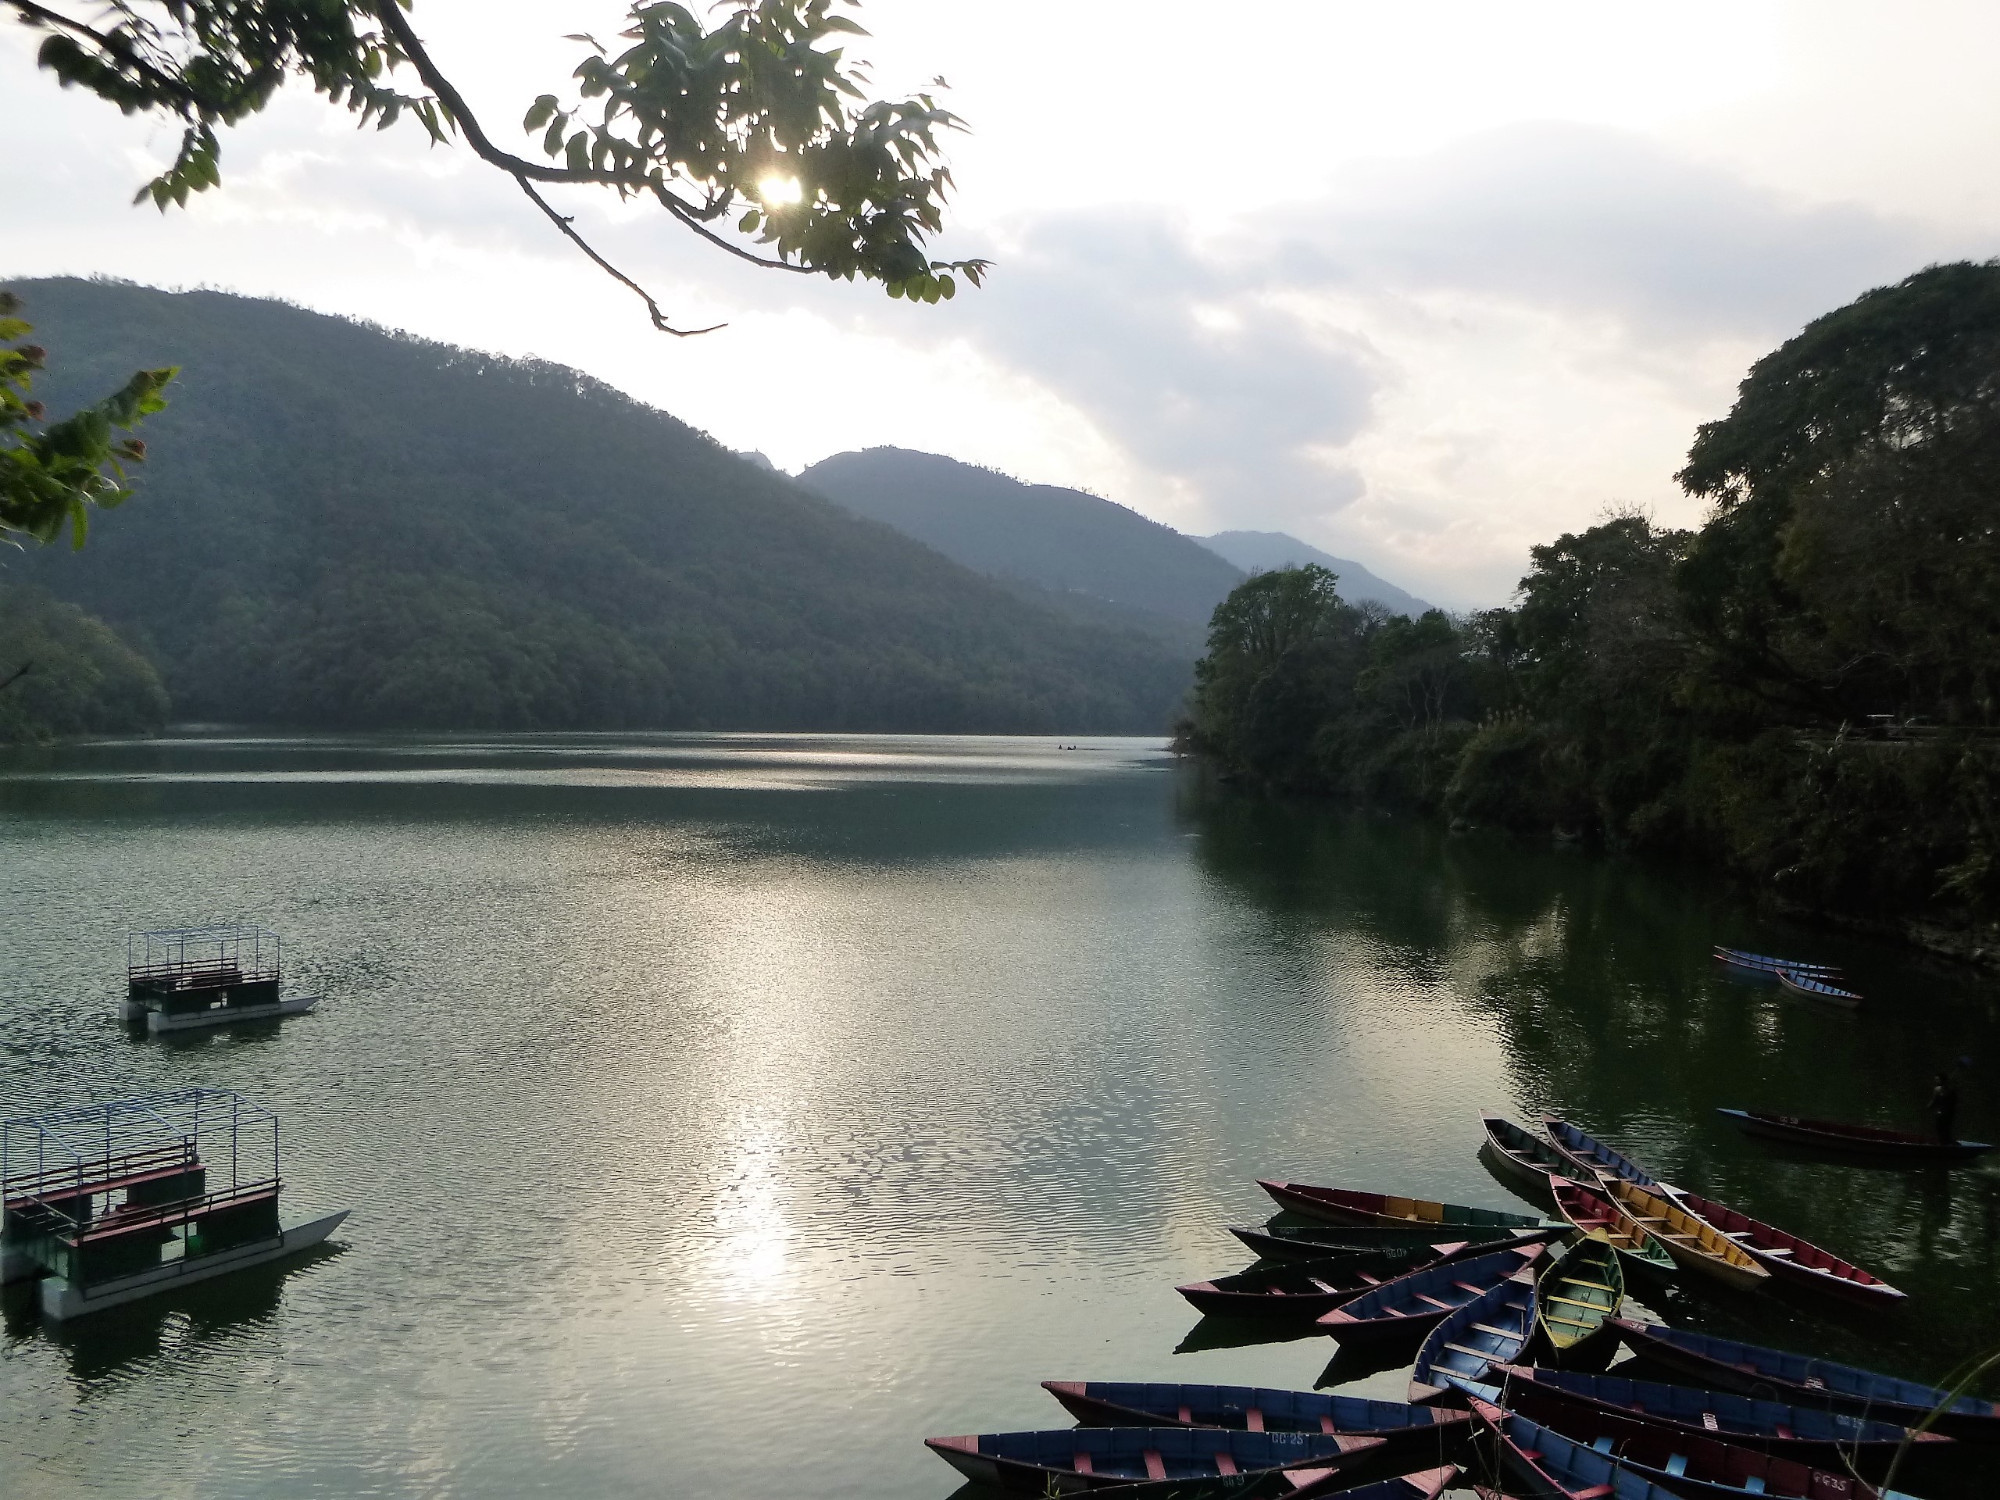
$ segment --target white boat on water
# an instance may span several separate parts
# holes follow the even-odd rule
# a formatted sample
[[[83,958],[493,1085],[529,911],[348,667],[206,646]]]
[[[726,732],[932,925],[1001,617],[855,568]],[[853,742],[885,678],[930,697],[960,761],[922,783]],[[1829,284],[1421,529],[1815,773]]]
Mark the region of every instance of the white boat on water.
[[[126,1021],[143,1022],[150,1034],[305,1014],[315,1008],[322,996],[282,997],[281,943],[277,934],[264,929],[235,925],[131,933],[128,937],[128,991],[121,1010]]]
[[[190,1088],[0,1123],[0,1281],[42,1277],[39,1298],[44,1319],[63,1322],[295,1254],[327,1239],[348,1216],[345,1210],[282,1227],[279,1217],[278,1119],[232,1091]]]

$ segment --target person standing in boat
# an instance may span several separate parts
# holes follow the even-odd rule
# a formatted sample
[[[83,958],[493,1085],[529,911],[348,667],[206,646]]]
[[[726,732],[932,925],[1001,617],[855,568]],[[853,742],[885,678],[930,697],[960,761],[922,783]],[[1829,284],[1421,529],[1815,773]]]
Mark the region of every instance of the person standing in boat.
[[[1948,1144],[1956,1140],[1955,1119],[1959,1093],[1948,1069],[1937,1072],[1935,1084],[1929,1102],[1930,1122],[1935,1139],[1942,1144]]]

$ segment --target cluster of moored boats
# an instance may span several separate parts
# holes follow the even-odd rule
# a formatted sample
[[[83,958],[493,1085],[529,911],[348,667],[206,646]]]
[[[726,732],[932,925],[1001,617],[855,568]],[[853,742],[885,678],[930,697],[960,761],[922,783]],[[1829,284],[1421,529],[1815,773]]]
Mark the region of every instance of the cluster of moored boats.
[[[1669,1327],[1628,1300],[1683,1274],[1741,1292],[1776,1283],[1866,1306],[1893,1307],[1906,1299],[1893,1285],[1830,1252],[1709,1198],[1675,1187],[1567,1121],[1546,1115],[1540,1132],[1487,1116],[1482,1155],[1511,1188],[1554,1212],[1548,1218],[1291,1181],[1259,1182],[1284,1213],[1261,1227],[1229,1230],[1259,1258],[1249,1270],[1177,1288],[1204,1316],[1262,1323],[1284,1335],[1317,1330],[1380,1370],[1414,1356],[1406,1403],[1304,1391],[1190,1384],[1046,1381],[1045,1388],[1081,1424],[1073,1428],[927,1439],[929,1446],[973,1482],[1021,1494],[1100,1492],[1130,1499],[1432,1500],[1463,1479],[1489,1500],[1663,1500],[1761,1496],[1805,1500],[1977,1495],[2000,1444],[2000,1404],[1832,1361]],[[1634,1357],[1610,1371],[1621,1346]]]

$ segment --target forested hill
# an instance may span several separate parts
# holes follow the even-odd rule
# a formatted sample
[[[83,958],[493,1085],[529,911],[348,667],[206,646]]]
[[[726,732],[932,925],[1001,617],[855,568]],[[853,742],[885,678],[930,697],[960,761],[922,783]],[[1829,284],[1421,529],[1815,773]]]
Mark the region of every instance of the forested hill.
[[[1,577],[38,584],[108,620],[160,667],[177,718],[335,727],[533,728],[679,726],[987,731],[1161,731],[1187,685],[1187,658],[1136,632],[1085,628],[723,449],[702,434],[572,370],[447,347],[267,301],[60,278],[12,284],[51,359],[37,391],[58,412],[113,390],[136,368],[180,364],[168,410],[148,422],[137,498],[99,520],[83,552],[56,545],[16,558]],[[675,345],[672,357],[700,360],[699,348]]]
[[[1022,582],[1055,596],[1106,605],[1170,638],[1199,640],[1215,607],[1244,576],[1237,568],[1186,536],[1110,501],[1077,490],[1022,482],[1000,473],[934,454],[882,447],[833,456],[801,472],[800,481],[859,514],[895,527],[968,567],[1003,580]]]

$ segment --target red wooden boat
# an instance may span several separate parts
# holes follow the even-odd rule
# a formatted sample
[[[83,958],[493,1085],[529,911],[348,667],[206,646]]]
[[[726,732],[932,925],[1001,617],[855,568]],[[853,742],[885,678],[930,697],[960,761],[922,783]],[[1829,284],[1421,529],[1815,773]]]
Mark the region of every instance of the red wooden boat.
[[[1813,1119],[1741,1109],[1723,1108],[1717,1112],[1732,1120],[1746,1135],[1879,1161],[1907,1165],[1948,1165],[1964,1163],[1995,1149],[1990,1143],[1961,1140],[1943,1143],[1933,1137],[1877,1127]]]
[[[1907,1301],[1907,1295],[1876,1276],[1811,1243],[1718,1202],[1690,1192],[1676,1191],[1675,1195],[1688,1210],[1736,1242],[1777,1277],[1790,1285],[1808,1287],[1869,1305],[1894,1306]]]

